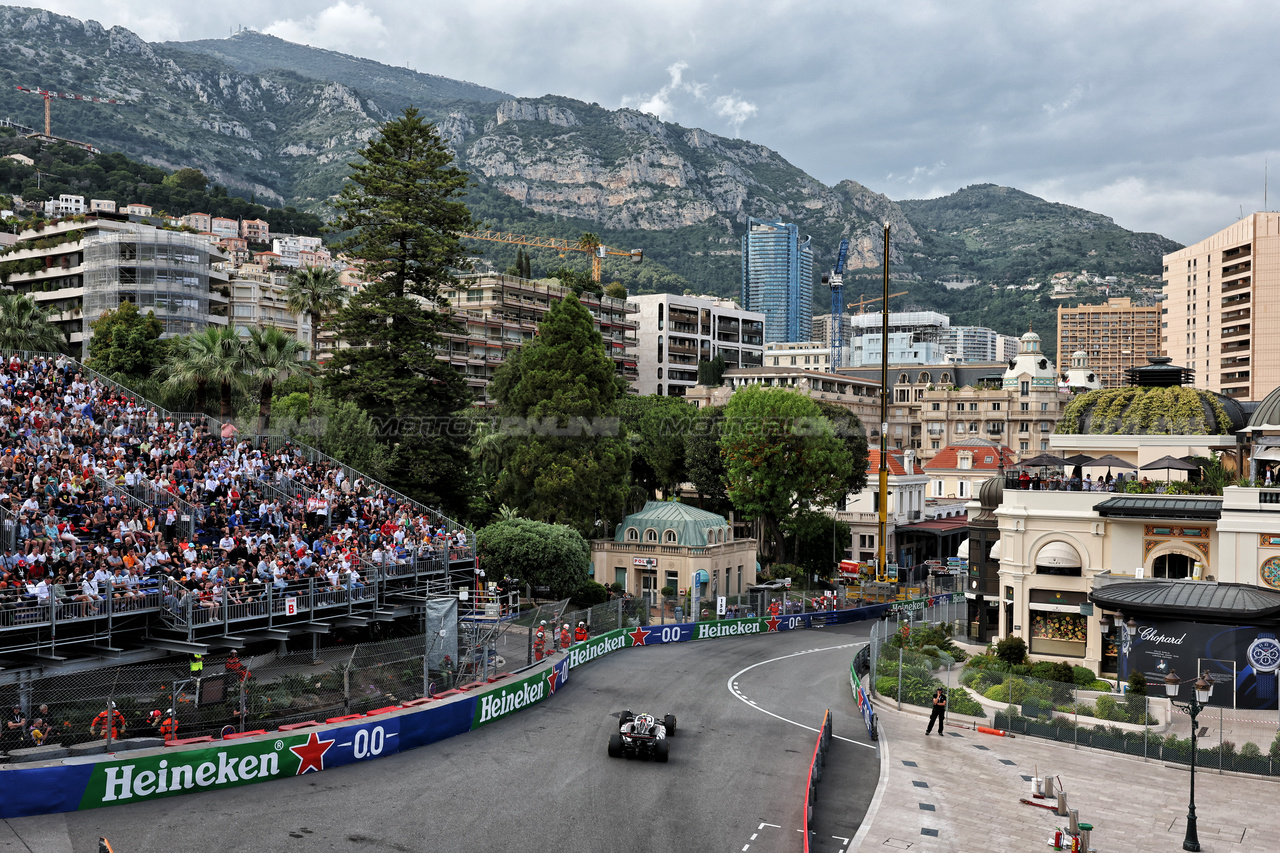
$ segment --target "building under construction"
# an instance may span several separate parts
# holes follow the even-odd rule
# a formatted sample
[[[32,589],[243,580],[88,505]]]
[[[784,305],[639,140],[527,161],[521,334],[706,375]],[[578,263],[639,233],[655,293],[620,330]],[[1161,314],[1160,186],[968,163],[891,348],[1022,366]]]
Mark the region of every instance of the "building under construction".
[[[934,364],[945,361],[946,350],[942,343],[951,319],[946,315],[931,311],[909,311],[889,313],[889,359],[891,364],[907,363]],[[844,327],[845,367],[855,367],[880,363],[882,348],[882,315],[879,311],[845,317]],[[813,317],[812,331],[813,339],[828,346],[831,340],[832,314],[826,314]]]

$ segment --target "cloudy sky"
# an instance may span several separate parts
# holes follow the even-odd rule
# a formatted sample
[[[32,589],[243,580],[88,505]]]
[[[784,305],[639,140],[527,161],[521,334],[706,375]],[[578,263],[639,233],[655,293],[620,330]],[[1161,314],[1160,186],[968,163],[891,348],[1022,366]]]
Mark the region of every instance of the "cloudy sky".
[[[1280,164],[1274,74],[1280,64],[1280,4],[1263,0],[1097,0],[939,0],[763,2],[707,0],[573,0],[440,2],[436,0],[264,0],[246,5],[161,3],[150,0],[39,0],[30,5],[131,29],[150,41],[225,37],[238,26],[532,97],[553,92],[610,107],[635,106],[680,123],[765,144],[827,184],[849,177],[895,199],[934,197],[980,181],[1003,184],[1109,215],[1126,228],[1158,232],[1185,243],[1198,240],[1264,205],[1264,171],[1269,158]],[[1269,205],[1280,205],[1280,179]]]

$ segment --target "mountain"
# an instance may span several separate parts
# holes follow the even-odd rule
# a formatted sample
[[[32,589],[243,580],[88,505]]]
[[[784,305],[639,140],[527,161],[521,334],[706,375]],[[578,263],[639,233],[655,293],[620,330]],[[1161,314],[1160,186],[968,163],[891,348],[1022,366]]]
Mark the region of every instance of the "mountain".
[[[0,115],[35,127],[42,123],[42,102],[14,86],[36,86],[124,100],[116,106],[54,101],[54,132],[164,168],[196,167],[236,195],[325,215],[355,153],[385,122],[411,103],[438,126],[474,183],[467,200],[479,221],[504,230],[572,238],[591,230],[610,246],[645,249],[645,264],[605,261],[606,279],[621,281],[635,292],[682,289],[736,296],[740,278],[740,241],[750,217],[794,221],[813,238],[818,269],[830,268],[840,238],[852,240],[845,291],[877,292],[883,222],[892,224],[891,271],[917,302],[937,299],[936,280],[973,277],[998,285],[1065,270],[1160,273],[1161,254],[1176,245],[1156,235],[1132,234],[1102,215],[1050,203],[1010,188],[974,186],[942,199],[896,202],[850,179],[828,187],[764,146],[670,123],[631,109],[612,110],[564,97],[515,98],[492,89],[243,32],[226,39],[148,44],[129,31],[31,9],[4,6],[0,11]],[[476,249],[501,270],[513,260],[516,247],[490,243]],[[585,267],[586,257],[534,256],[535,271],[546,272],[562,265]],[[965,291],[965,304],[991,299],[980,289]],[[816,303],[825,311],[830,295],[818,288]]]

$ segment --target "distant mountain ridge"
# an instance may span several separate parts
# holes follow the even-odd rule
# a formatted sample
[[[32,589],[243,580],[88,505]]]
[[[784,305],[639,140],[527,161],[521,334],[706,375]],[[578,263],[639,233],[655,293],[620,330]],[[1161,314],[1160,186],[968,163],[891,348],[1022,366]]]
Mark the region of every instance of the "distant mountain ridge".
[[[411,103],[437,125],[475,182],[467,200],[479,220],[512,231],[573,237],[590,229],[611,246],[645,249],[645,265],[606,261],[606,275],[638,291],[687,289],[736,296],[740,279],[740,240],[750,218],[791,220],[813,237],[818,269],[830,268],[840,238],[851,239],[849,284],[879,275],[882,223],[892,224],[892,274],[911,288],[958,276],[1008,283],[1084,266],[1102,274],[1160,270],[1161,255],[1178,245],[1158,235],[1129,233],[1104,216],[991,185],[968,187],[942,199],[896,202],[850,179],[828,187],[765,146],[671,123],[631,109],[612,110],[561,96],[519,98],[476,84],[401,69],[252,32],[224,39],[148,44],[129,31],[31,9],[0,7],[0,114],[31,125],[42,123],[42,103],[14,86],[38,86],[126,100],[118,107],[55,102],[54,132],[168,168],[195,166],[236,193],[324,214],[357,151],[383,123]],[[503,269],[516,248],[487,243],[483,255]],[[534,261],[548,268],[585,264],[585,259],[546,257]],[[816,303],[824,307],[830,300],[819,288]]]

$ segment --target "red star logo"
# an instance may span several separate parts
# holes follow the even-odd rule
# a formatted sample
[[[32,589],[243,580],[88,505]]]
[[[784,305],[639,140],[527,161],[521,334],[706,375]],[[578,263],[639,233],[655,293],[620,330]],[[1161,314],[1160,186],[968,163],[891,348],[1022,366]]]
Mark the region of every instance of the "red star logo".
[[[635,631],[629,633],[629,635],[633,641],[633,646],[641,646],[646,645],[647,636],[652,632],[646,629],[642,626],[638,626]]]
[[[768,632],[777,632],[781,620],[775,616],[772,616],[765,621],[768,626]]]
[[[320,771],[324,770],[324,756],[333,744],[334,740],[321,741],[316,733],[312,732],[309,736],[308,741],[302,745],[290,747],[290,751],[299,757],[300,765],[297,775],[301,775],[309,770]]]
[[[548,682],[550,691],[553,695],[556,689],[559,675],[557,669],[553,667],[546,675],[546,679]]]

